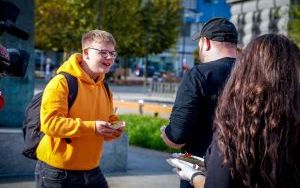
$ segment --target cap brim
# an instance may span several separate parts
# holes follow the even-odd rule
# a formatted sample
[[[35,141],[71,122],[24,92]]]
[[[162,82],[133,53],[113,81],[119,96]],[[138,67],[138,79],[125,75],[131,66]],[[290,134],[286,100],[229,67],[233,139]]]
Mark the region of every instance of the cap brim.
[[[198,33],[193,34],[191,38],[194,42],[195,41],[199,39],[201,37],[201,33],[200,32],[196,32]]]

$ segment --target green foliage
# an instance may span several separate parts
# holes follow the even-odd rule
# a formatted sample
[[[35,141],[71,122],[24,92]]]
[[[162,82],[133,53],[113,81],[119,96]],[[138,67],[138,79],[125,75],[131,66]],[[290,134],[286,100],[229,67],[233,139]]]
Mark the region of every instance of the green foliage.
[[[155,54],[160,53],[176,44],[180,29],[181,22],[180,9],[180,0],[150,0],[146,1],[136,0],[111,0],[107,1],[99,0],[98,1],[88,0],[83,1],[79,0],[36,0],[35,19],[35,34],[36,47],[46,50],[63,51],[68,52],[80,49],[81,35],[87,31],[97,28],[103,29],[111,32],[116,39],[118,44],[118,51],[119,55],[128,57],[133,56],[143,57],[149,54]]]
[[[120,55],[125,56],[136,56],[143,57],[149,54],[158,54],[171,47],[176,43],[180,30],[181,21],[180,10],[180,0],[150,0],[146,1],[134,0],[111,0],[109,1],[102,1],[102,13],[101,25],[104,29],[112,32],[118,42]]]
[[[168,152],[178,152],[178,150],[172,149],[165,145],[160,136],[160,128],[162,125],[166,125],[168,124],[168,120],[156,117],[149,116],[131,115],[121,115],[120,118],[121,120],[126,122],[126,131],[128,132],[129,138],[129,143],[132,145],[138,146],[146,148],[158,150]]]
[[[142,4],[140,11],[140,23],[145,32],[142,33],[140,43],[141,41],[141,52],[140,56],[145,56],[149,54],[156,54],[160,53],[169,48],[176,43],[178,37],[180,32],[181,20],[181,16],[180,12],[181,9],[179,0],[150,0]]]
[[[112,33],[115,38],[116,38],[118,46],[118,54],[121,56],[130,56],[135,55],[140,46],[139,45],[140,36],[143,31],[139,24],[138,15],[140,0],[112,0],[108,1],[102,1],[101,8],[102,6],[101,13],[101,22],[100,20],[101,29],[106,30]]]
[[[45,0],[36,0],[35,17],[35,47],[46,50],[63,51],[68,52],[77,50],[81,49],[81,37],[83,33],[87,31],[95,28],[96,22],[97,10],[95,4],[93,0],[85,0],[84,3],[79,0],[53,0],[49,1]]]
[[[288,26],[288,33],[289,37],[296,42],[299,47],[300,45],[300,5],[293,5],[295,6],[291,6],[290,15],[290,20]]]

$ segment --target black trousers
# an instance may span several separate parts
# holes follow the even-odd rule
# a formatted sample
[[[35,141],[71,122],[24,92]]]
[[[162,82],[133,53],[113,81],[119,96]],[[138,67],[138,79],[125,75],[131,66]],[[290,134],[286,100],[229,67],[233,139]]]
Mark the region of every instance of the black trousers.
[[[102,172],[99,167],[98,167],[94,169],[85,171],[75,170],[65,170],[56,168],[49,165],[41,161],[37,161],[35,172],[36,186],[38,188],[93,188],[108,188],[108,185],[106,180]]]

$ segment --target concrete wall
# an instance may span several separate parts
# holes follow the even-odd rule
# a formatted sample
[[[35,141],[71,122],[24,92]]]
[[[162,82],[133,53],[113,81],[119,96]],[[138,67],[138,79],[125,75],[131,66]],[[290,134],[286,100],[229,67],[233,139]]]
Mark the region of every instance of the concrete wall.
[[[26,50],[30,55],[29,65],[28,66],[26,76],[23,78],[7,77],[1,77],[0,82],[0,89],[2,92],[5,99],[5,106],[0,112],[0,127],[20,127],[23,121],[25,108],[28,103],[31,99],[33,95],[34,85],[34,77],[33,73],[34,67],[34,0],[8,0],[13,3],[20,9],[20,13],[16,21],[16,26],[29,33],[30,36],[29,39],[24,41],[6,33],[3,34],[0,38],[0,43],[7,48],[16,48]]]
[[[22,149],[23,145],[23,137],[22,133],[20,129],[0,129],[0,179],[4,179],[10,177],[31,176],[35,175],[34,174],[35,161],[28,159],[21,154]],[[128,141],[128,137],[125,133],[120,139],[110,142],[105,143],[104,152],[102,160],[100,165],[102,170],[105,172],[123,172],[127,170],[127,159]]]

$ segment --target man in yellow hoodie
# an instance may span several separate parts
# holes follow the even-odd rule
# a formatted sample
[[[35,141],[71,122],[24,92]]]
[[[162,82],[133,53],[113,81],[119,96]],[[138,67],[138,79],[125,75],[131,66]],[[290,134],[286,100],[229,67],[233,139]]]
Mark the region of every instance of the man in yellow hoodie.
[[[117,129],[112,128],[112,123],[118,121],[118,117],[113,112],[113,107],[111,94],[107,93],[103,82],[105,75],[110,69],[114,62],[117,56],[115,40],[111,34],[105,31],[97,30],[93,30],[82,35],[82,54],[73,54],[57,71],[57,75],[49,82],[44,91],[42,100],[40,116],[41,124],[41,131],[46,134],[41,140],[37,149],[37,156],[38,160],[35,171],[37,187],[99,187],[103,188],[108,187],[107,183],[99,167],[99,162],[102,155],[104,141],[118,138],[123,132],[124,126]],[[66,78],[59,72],[65,72],[70,74],[77,78],[78,86],[78,94],[71,108],[68,111],[68,86]]]

